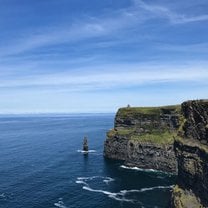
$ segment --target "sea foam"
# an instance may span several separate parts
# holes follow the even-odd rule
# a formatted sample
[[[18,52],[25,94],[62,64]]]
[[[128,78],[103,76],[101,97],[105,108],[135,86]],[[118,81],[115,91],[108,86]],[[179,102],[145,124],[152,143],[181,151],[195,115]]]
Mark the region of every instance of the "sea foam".
[[[172,173],[170,173],[158,170],[152,169],[144,169],[136,167],[131,167],[123,165],[121,165],[120,168],[132,170],[144,172],[160,173],[162,174],[171,175],[175,175]]]
[[[59,208],[68,208],[64,203],[62,199],[61,197],[57,203],[54,203],[54,207],[55,206]]]
[[[77,152],[82,153],[95,153],[97,151],[95,150],[90,150],[86,151],[82,150],[77,150]]]
[[[157,186],[144,188],[138,189],[126,190],[122,190],[118,192],[111,192],[106,190],[98,189],[94,189],[91,187],[90,186],[88,182],[93,180],[96,179],[102,179],[103,182],[107,184],[116,180],[110,177],[96,176],[92,176],[90,177],[78,177],[76,181],[77,184],[83,184],[83,186],[82,188],[87,191],[99,193],[101,193],[108,196],[108,197],[118,201],[128,202],[133,203],[137,203],[141,204],[141,202],[137,200],[130,198],[129,194],[134,193],[140,193],[157,189],[170,189],[174,186]]]

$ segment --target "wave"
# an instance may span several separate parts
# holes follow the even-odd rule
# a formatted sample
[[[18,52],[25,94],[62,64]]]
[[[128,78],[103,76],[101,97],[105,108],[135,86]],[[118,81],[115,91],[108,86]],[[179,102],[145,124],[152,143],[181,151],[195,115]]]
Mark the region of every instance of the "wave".
[[[110,198],[114,199],[118,201],[129,202],[134,202],[134,200],[132,199],[128,199],[124,197],[124,194],[120,193],[122,192],[116,193],[110,192],[108,191],[93,189],[89,187],[85,186],[83,186],[83,189],[86,190],[93,192],[102,193],[106,195]]]
[[[103,181],[104,183],[109,184],[109,183],[114,181],[116,180],[110,177],[105,177],[105,179]]]
[[[123,165],[122,165],[119,167],[126,169],[134,170],[148,172],[162,172],[154,169],[144,169],[136,167],[131,167]]]
[[[13,194],[11,192],[10,194],[6,193],[1,193],[0,196],[0,200],[9,200],[13,198]]]
[[[173,173],[170,173],[158,170],[152,169],[146,169],[135,167],[131,167],[123,165],[119,166],[124,169],[135,170],[135,171],[148,172],[160,173],[169,175],[173,175]]]
[[[83,184],[87,186],[89,185],[87,183],[83,181],[77,180],[76,183],[79,184]]]
[[[98,151],[95,150],[90,150],[86,151],[82,150],[77,150],[77,152],[82,153],[94,153]]]
[[[115,180],[116,179],[114,179],[110,177],[97,176],[93,176],[91,177],[78,177],[76,181],[77,184],[83,184],[83,186],[82,188],[87,191],[99,193],[101,193],[108,196],[108,197],[118,201],[121,201],[131,203],[137,203],[141,204],[141,202],[137,200],[130,198],[129,199],[129,194],[132,193],[140,193],[157,189],[170,189],[174,186],[157,186],[144,188],[138,189],[126,190],[122,190],[118,192],[111,192],[106,190],[98,189],[94,189],[91,187],[90,186],[88,182],[89,181],[100,178],[100,179],[104,179],[102,181],[107,184]]]
[[[135,201],[137,200],[127,198],[126,195],[128,195],[130,193],[139,193],[143,192],[150,191],[157,189],[170,189],[174,186],[158,186],[146,188],[131,190],[121,190],[121,191],[116,193],[103,190],[90,188],[89,186],[83,186],[82,188],[85,190],[92,192],[102,193],[108,196],[108,197],[118,201],[128,202],[135,203],[139,203],[137,202],[142,203],[138,201]]]
[[[1,193],[0,196],[1,198],[5,198],[6,197],[5,193]]]
[[[57,203],[54,203],[54,207],[55,206],[59,208],[67,208],[67,207],[64,203],[61,197]]]
[[[108,197],[118,201],[128,202],[132,202],[135,201],[131,199],[127,199],[124,197],[124,193],[118,192],[120,193],[115,193],[104,190],[95,189],[91,188],[89,184],[86,182],[96,179],[102,179],[103,183],[107,184],[107,185],[111,182],[115,181],[116,180],[110,177],[98,176],[92,176],[90,177],[78,177],[76,181],[77,184],[82,184],[85,186],[81,187],[85,190],[92,192],[102,193],[108,196]]]
[[[136,190],[138,189],[126,190],[121,190],[120,192],[124,194],[133,193],[139,193],[143,192],[150,191],[157,189],[172,189],[173,187],[173,185],[169,185],[171,186],[157,186],[153,187],[143,188]]]
[[[106,184],[108,185],[109,183],[114,181],[116,180],[110,177],[98,176],[93,176],[91,177],[78,177],[76,181],[77,184],[84,184],[85,186],[89,186],[87,182],[86,181],[97,179],[103,179],[102,181]]]

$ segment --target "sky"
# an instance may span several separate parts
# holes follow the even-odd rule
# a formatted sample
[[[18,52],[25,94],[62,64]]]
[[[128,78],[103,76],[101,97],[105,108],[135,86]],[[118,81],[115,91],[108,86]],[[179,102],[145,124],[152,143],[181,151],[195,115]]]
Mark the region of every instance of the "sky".
[[[208,98],[208,0],[178,0],[174,1],[164,0],[77,0],[0,0],[0,113],[46,113],[115,112],[119,107],[128,106],[155,106],[175,104],[188,100]]]

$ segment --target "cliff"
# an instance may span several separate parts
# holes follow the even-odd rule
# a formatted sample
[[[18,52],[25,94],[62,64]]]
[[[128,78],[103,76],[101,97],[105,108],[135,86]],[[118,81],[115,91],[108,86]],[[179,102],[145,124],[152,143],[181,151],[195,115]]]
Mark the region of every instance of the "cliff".
[[[189,101],[182,104],[183,121],[179,132],[174,145],[175,150],[178,162],[178,185],[173,189],[172,200],[172,207],[178,208],[183,207],[208,207],[208,100],[199,100],[195,101]]]
[[[134,108],[130,107],[124,108],[119,109],[117,113],[115,118],[114,129],[110,130],[107,134],[107,138],[105,142],[104,149],[104,153],[105,157],[115,159],[123,160],[126,165],[131,166],[136,166],[140,168],[149,169],[154,169],[169,172],[176,172],[177,168],[175,155],[173,147],[174,140],[174,136],[179,126],[180,114],[180,106],[166,106],[162,107],[158,107]]]

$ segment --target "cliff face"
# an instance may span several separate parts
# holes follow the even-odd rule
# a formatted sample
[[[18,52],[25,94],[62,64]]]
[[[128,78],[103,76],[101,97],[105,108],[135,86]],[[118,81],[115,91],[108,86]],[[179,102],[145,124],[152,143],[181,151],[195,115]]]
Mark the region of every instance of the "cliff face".
[[[123,160],[127,166],[136,166],[140,168],[149,169],[155,169],[164,171],[169,172],[176,172],[176,160],[175,155],[173,149],[173,137],[176,131],[179,126],[180,106],[166,106],[168,107],[130,108],[132,107],[119,109],[116,115],[115,120],[114,128],[107,133],[107,137],[104,148],[104,155],[108,158]]]
[[[176,161],[174,152],[172,144],[159,144],[148,142],[133,141],[129,141],[127,145],[127,155],[125,160],[125,164],[128,166],[136,166],[140,168],[146,169],[150,169],[161,170],[167,172],[176,172]]]
[[[123,135],[123,136],[118,134],[112,135],[111,136],[109,131],[108,136],[108,137],[105,142],[104,149],[104,155],[108,158],[120,160],[125,160],[125,159],[127,156],[127,152],[128,136]]]
[[[190,101],[182,103],[182,110],[184,118],[184,122],[178,137],[175,142],[175,150],[178,162],[178,184],[179,188],[182,192],[186,192],[186,197],[182,197],[183,195],[173,191],[172,204],[173,207],[180,207],[174,204],[185,204],[181,207],[188,207],[187,203],[186,205],[187,198],[194,195],[198,202],[200,200],[202,205],[197,205],[192,207],[208,207],[208,143],[208,100],[200,100],[198,101]]]
[[[194,139],[204,144],[208,144],[208,100],[201,100],[197,101],[193,101],[185,102],[182,104],[182,110],[185,120],[185,122],[183,128],[183,137],[186,138]]]
[[[178,180],[177,184],[173,189],[171,203],[171,207],[176,208],[193,208],[208,207],[208,100],[185,101],[181,106],[174,106],[155,108],[122,108],[117,112],[115,120],[114,129],[110,130],[107,134],[104,150],[104,155],[108,158],[123,160],[128,166],[135,166],[146,169],[155,169],[170,172],[176,172],[178,168]]]
[[[140,133],[147,133],[152,129],[175,129],[179,126],[179,118],[180,106],[167,106],[165,107],[134,107],[120,108],[117,113],[115,119],[114,128],[116,129],[129,128],[136,128],[137,132]]]

